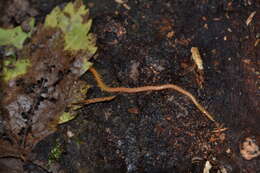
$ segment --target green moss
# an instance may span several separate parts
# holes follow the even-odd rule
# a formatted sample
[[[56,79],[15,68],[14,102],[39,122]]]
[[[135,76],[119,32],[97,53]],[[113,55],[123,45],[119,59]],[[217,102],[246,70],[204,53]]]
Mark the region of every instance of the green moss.
[[[58,28],[62,30],[65,35],[65,44],[64,49],[67,50],[74,52],[77,51],[85,51],[88,53],[93,54],[96,52],[97,48],[95,45],[95,38],[93,34],[89,33],[90,27],[91,29],[92,20],[88,18],[88,14],[89,12],[82,3],[82,1],[78,0],[73,4],[72,2],[68,3],[64,9],[63,10],[58,7],[55,8],[46,18],[44,26],[47,27]]]
[[[50,152],[48,159],[48,165],[49,165],[54,162],[59,160],[61,156],[64,151],[63,147],[62,146],[59,142],[56,142],[56,143]]]
[[[29,37],[31,36],[31,32],[26,33],[26,32],[23,31],[21,26],[17,26],[17,27],[10,29],[4,29],[0,28],[0,46],[8,46],[10,45],[15,47],[19,49],[22,49],[24,41]],[[34,19],[31,19],[29,23],[29,25],[31,28],[33,27],[35,22]]]
[[[7,58],[9,59],[4,60],[3,65],[3,79],[6,83],[7,82],[18,77],[18,76],[22,75],[26,73],[28,68],[31,64],[29,60],[27,59],[21,59],[17,60],[13,57]]]

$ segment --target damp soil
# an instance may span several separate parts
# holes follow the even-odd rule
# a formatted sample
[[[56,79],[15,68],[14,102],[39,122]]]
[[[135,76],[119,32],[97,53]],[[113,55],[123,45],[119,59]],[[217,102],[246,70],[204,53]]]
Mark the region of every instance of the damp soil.
[[[129,173],[139,172],[200,173],[205,169],[205,163],[209,161],[212,166],[210,173],[218,172],[237,173],[255,173],[260,172],[260,161],[259,157],[252,158],[244,156],[242,151],[246,150],[245,143],[260,147],[259,62],[260,50],[259,46],[260,32],[260,4],[258,0],[222,1],[176,0],[172,1],[164,0],[131,0],[122,4],[113,0],[90,0],[86,2],[90,9],[90,14],[93,19],[92,32],[96,33],[98,50],[96,55],[92,59],[95,68],[100,72],[105,82],[111,86],[135,87],[149,85],[156,85],[172,83],[179,85],[192,93],[223,127],[224,131],[216,131],[216,126],[199,111],[186,96],[172,90],[168,90],[130,94],[117,94],[105,93],[98,88],[91,74],[87,73],[81,77],[92,86],[85,98],[94,98],[117,95],[112,101],[87,105],[78,110],[78,117],[74,120],[59,127],[56,133],[48,137],[38,144],[31,155],[33,162],[38,164],[23,163],[23,169],[27,172],[41,173],[45,172],[92,173],[108,172]],[[63,5],[64,1],[52,1],[48,3],[30,0],[29,5],[40,22],[49,11],[56,5]],[[191,56],[191,47],[198,47],[203,61],[203,81],[198,80],[199,76]],[[49,162],[52,150],[58,142],[61,146],[62,154],[52,162]],[[19,21],[14,17],[10,17],[7,22],[17,25]],[[258,11],[247,26],[246,22],[253,11]],[[246,153],[253,155],[259,153],[259,149]],[[9,167],[11,160],[6,161],[0,164]],[[26,12],[23,17],[33,15]]]

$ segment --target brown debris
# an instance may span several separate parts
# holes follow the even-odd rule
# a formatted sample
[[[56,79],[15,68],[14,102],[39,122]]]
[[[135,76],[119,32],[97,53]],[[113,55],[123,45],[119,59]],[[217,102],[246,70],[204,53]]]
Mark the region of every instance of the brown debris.
[[[66,106],[83,98],[84,94],[81,89],[85,87],[86,83],[78,79],[82,74],[82,70],[79,64],[83,64],[83,58],[87,58],[82,53],[78,53],[72,56],[69,52],[64,51],[63,41],[63,34],[58,29],[47,29],[39,27],[31,42],[27,45],[25,47],[21,53],[21,57],[28,57],[31,63],[31,67],[29,68],[27,73],[15,81],[11,81],[16,85],[5,84],[4,89],[3,98],[1,101],[2,109],[4,110],[5,126],[7,130],[11,132],[10,136],[14,136],[12,139],[14,144],[14,148],[21,148],[24,150],[29,151],[33,149],[36,144],[47,136],[56,131],[59,117],[64,113]],[[11,156],[13,154],[9,150],[5,152]]]
[[[84,100],[80,101],[76,103],[72,103],[75,104],[89,104],[101,102],[104,102],[113,100],[116,96],[109,96],[111,97],[106,97],[96,98]]]
[[[9,27],[13,19],[14,21],[20,24],[24,21],[30,17],[36,16],[38,14],[37,10],[33,8],[30,6],[30,2],[27,0],[10,0],[3,3],[4,4],[0,4],[0,10],[2,11],[0,14],[0,25],[4,26],[5,27]],[[2,3],[2,1],[0,2]]]
[[[198,48],[197,47],[193,47],[191,48],[192,58],[197,66],[197,67],[199,70],[203,70],[203,62]]]
[[[252,20],[256,13],[256,11],[252,12],[249,16],[246,21],[246,25],[248,26],[252,21]]]
[[[115,0],[115,2],[121,5],[128,10],[132,9],[131,8],[129,5],[128,6],[126,2],[128,1],[122,0]]]
[[[197,69],[196,72],[196,81],[200,88],[204,87],[203,86],[204,80],[204,73],[203,62],[198,48],[197,47],[193,47],[191,48],[192,58],[195,63],[197,68],[195,69]]]
[[[254,44],[255,47],[258,47],[256,46],[260,43],[260,39],[257,39]]]
[[[128,111],[130,113],[135,114],[139,114],[139,109],[134,107],[133,108],[129,108]]]
[[[259,156],[260,156],[260,149],[255,140],[249,137],[247,137],[247,139],[246,137],[242,143],[241,142],[240,149],[240,153],[243,158],[247,160],[250,160]]]
[[[170,38],[174,37],[175,33],[173,30],[173,23],[171,19],[167,18],[163,18],[159,21],[156,21],[155,24],[157,24],[159,27],[159,36],[162,37],[166,36],[166,37],[170,39]]]

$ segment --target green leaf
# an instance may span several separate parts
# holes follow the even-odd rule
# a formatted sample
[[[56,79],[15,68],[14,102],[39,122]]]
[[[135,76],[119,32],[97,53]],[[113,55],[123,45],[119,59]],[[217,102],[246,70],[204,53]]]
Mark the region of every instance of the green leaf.
[[[76,114],[74,114],[69,112],[65,112],[59,117],[58,124],[63,124],[68,122],[74,119],[75,117],[76,119]]]
[[[6,46],[11,45],[17,48],[18,49],[22,49],[24,41],[29,37],[31,36],[31,32],[29,32],[27,33],[22,30],[21,26],[17,26],[17,27],[10,29],[4,29],[0,28],[0,46]],[[35,22],[33,18],[32,18],[29,23],[29,25],[31,28],[33,27]]]
[[[64,35],[65,42],[64,49],[67,50],[74,52],[79,51],[85,51],[88,53],[93,54],[96,52],[97,48],[95,45],[95,38],[93,34],[89,33],[91,27],[92,21],[91,19],[88,19],[89,12],[88,9],[86,9],[81,0],[74,2],[74,4],[71,2],[66,5],[66,6],[63,10],[58,7],[55,8],[46,18],[44,26],[47,27],[57,28],[61,29],[65,36]]]
[[[28,68],[31,64],[29,60],[28,59],[24,59],[16,60],[15,57],[11,57],[5,60],[4,59],[3,66],[3,79],[6,83],[7,82],[17,77],[26,73]]]
[[[5,57],[2,64],[2,74],[1,78],[4,83],[6,82],[9,84],[3,86],[3,96],[1,101],[4,109],[7,112],[3,115],[7,117],[8,129],[17,136],[19,141],[22,140],[19,136],[22,129],[26,128],[26,124],[20,117],[21,111],[31,111],[29,110],[21,110],[26,101],[26,109],[36,104],[42,105],[29,113],[36,119],[30,128],[32,129],[25,137],[27,138],[25,149],[33,147],[43,138],[56,131],[56,127],[60,124],[68,122],[77,117],[77,111],[80,106],[77,103],[85,98],[88,87],[86,89],[86,82],[80,79],[81,74],[88,70],[91,65],[88,60],[93,56],[97,49],[95,43],[95,38],[93,34],[89,33],[92,22],[88,17],[88,12],[81,0],[75,0],[74,3],[68,3],[63,9],[56,7],[46,18],[45,22],[36,26],[35,31],[28,43],[23,48],[23,43],[30,33],[23,33],[21,26],[17,27],[12,30],[1,30],[2,34],[0,41],[1,45],[12,45],[16,46],[6,46]],[[55,105],[50,102],[46,99],[40,100],[38,96],[42,94],[42,89],[34,90],[28,94],[28,91],[24,89],[24,86],[32,86],[38,81],[42,79],[49,89],[44,94],[49,98],[55,98],[57,101]],[[23,85],[15,85],[12,81],[18,77],[23,80]],[[54,158],[59,155],[56,149]],[[61,77],[60,72],[70,72],[64,73]],[[17,51],[17,47],[22,49]],[[14,57],[17,55],[22,57]]]
[[[87,58],[84,58],[83,60],[82,69],[81,67],[82,71],[86,72],[92,65],[92,63],[88,61],[87,62]]]
[[[58,123],[59,124],[63,124],[68,122],[76,118],[77,116],[76,110],[82,107],[79,105],[73,105],[73,104],[70,106],[70,110],[67,112],[63,112],[61,116],[59,116]],[[87,85],[81,85],[74,89],[75,92],[73,94],[73,99],[72,103],[77,103],[78,102],[83,99],[84,99],[85,96],[89,88],[89,86]],[[87,60],[86,62],[88,62]]]

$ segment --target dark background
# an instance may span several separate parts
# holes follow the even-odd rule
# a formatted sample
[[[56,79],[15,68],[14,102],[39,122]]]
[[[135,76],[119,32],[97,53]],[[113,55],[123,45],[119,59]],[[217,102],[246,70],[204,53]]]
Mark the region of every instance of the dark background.
[[[193,93],[207,110],[213,114],[217,121],[224,125],[228,130],[221,133],[213,133],[215,126],[199,112],[193,104],[184,96],[174,91],[164,91],[133,94],[119,94],[113,101],[88,105],[79,110],[79,116],[75,120],[60,126],[58,131],[37,145],[33,154],[33,160],[47,169],[45,171],[32,163],[23,163],[23,168],[17,168],[18,172],[23,169],[27,172],[67,172],[74,173],[124,172],[183,172],[202,173],[206,159],[214,165],[210,172],[216,172],[224,169],[229,173],[233,172],[254,173],[260,172],[260,157],[247,161],[240,156],[239,146],[246,137],[250,137],[260,146],[259,66],[259,44],[255,46],[256,41],[260,38],[260,2],[256,0],[235,0],[130,0],[124,4],[120,4],[112,0],[90,0],[85,2],[90,9],[90,15],[93,20],[92,32],[96,33],[98,50],[92,61],[97,70],[104,76],[104,80],[111,86],[123,86],[132,87],[170,83],[176,84]],[[57,5],[63,6],[66,1],[62,0],[1,0],[0,5],[0,23],[2,27],[19,26],[27,17],[35,16],[38,23],[42,22],[51,9]],[[204,63],[204,81],[202,89],[197,83],[195,70],[189,70],[193,63],[190,51],[191,47],[198,47]],[[97,87],[91,75],[87,73],[82,78],[94,86],[89,90],[87,97],[92,98],[112,95],[103,92]],[[47,167],[50,151],[57,142],[62,145],[63,152],[60,158]],[[253,11],[257,11],[251,23],[247,27],[246,20]],[[3,161],[3,165],[14,165],[15,160]],[[75,135],[69,139],[67,132],[71,132]]]

